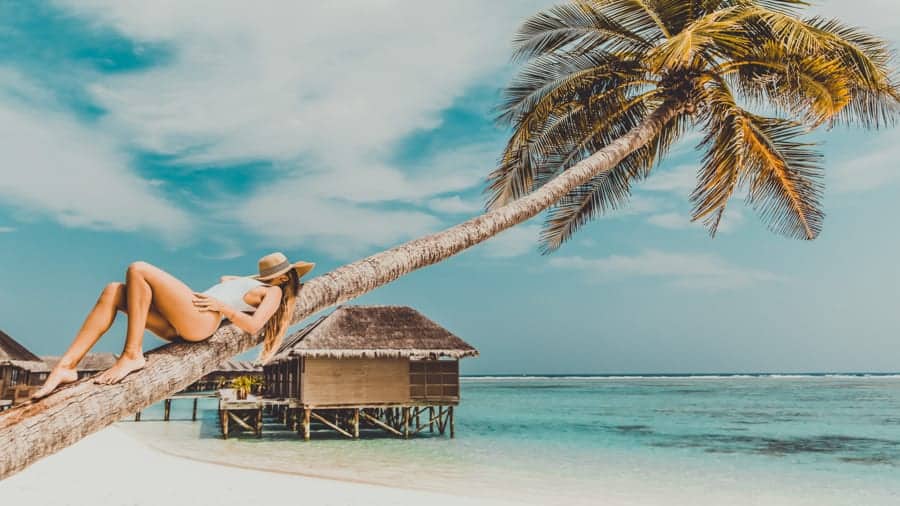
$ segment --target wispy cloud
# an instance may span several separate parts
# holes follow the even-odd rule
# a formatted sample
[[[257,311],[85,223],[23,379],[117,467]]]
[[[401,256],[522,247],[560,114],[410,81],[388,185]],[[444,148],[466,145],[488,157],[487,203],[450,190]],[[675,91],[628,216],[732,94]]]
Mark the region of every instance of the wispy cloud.
[[[215,237],[212,241],[218,248],[212,253],[204,253],[200,254],[200,257],[215,260],[228,260],[240,257],[244,255],[244,251],[240,244],[236,239],[229,237]]]
[[[480,184],[493,165],[501,146],[487,144],[443,145],[414,168],[395,162],[396,147],[412,134],[441,126],[443,112],[477,82],[500,71],[508,62],[508,38],[522,19],[548,3],[542,0],[502,3],[476,1],[387,3],[357,0],[335,3],[286,2],[273,9],[260,9],[244,2],[152,2],[108,0],[60,1],[70,11],[110,27],[134,40],[170,46],[176,56],[168,64],[134,73],[105,76],[88,88],[91,95],[107,112],[104,121],[140,150],[169,155],[182,164],[219,166],[257,160],[277,162],[284,175],[237,205],[229,195],[227,204],[250,232],[279,242],[327,244],[329,251],[361,251],[432,230],[442,220],[431,213],[462,214],[475,205],[452,195]]]
[[[861,192],[875,189],[879,187],[900,181],[900,170],[896,167],[900,158],[900,134],[896,129],[882,134],[875,140],[863,146],[859,146],[847,157],[831,166],[827,173],[834,190],[839,193]]]
[[[0,226],[0,233],[10,233],[16,231],[16,228],[7,226]]]
[[[712,290],[717,290],[737,288],[778,279],[775,275],[764,270],[748,269],[733,265],[718,256],[702,253],[674,253],[655,250],[646,250],[634,256],[614,255],[601,258],[587,258],[580,256],[559,257],[551,258],[548,264],[557,268],[579,271],[589,279],[600,282],[616,278],[633,276],[640,277],[661,278],[676,286]]]
[[[473,199],[469,200],[464,200],[458,195],[448,197],[434,198],[428,202],[428,206],[433,210],[441,213],[450,214],[473,214],[483,211],[483,205],[481,201]]]
[[[479,250],[484,256],[492,258],[510,258],[520,256],[537,250],[540,228],[540,224],[525,223],[506,230],[492,238],[482,245],[478,246]]]
[[[669,168],[662,168],[655,171],[649,176],[645,182],[639,184],[638,188],[645,190],[657,192],[669,192],[684,196],[689,195],[696,185],[696,179],[697,165],[693,164],[684,164]]]
[[[650,215],[647,219],[647,222],[658,227],[671,230],[700,229],[704,228],[702,223],[691,221],[690,215],[686,213],[669,212]],[[718,228],[718,233],[730,232],[736,229],[744,220],[744,216],[742,212],[736,209],[728,209],[725,214]]]
[[[109,135],[78,122],[59,110],[41,92],[41,87],[9,69],[0,69],[0,149],[3,153],[5,170],[0,182],[0,193],[6,201],[22,211],[48,217],[66,226],[110,230],[154,230],[173,240],[184,237],[192,225],[187,215],[165,200],[150,183],[131,171],[128,158]]]

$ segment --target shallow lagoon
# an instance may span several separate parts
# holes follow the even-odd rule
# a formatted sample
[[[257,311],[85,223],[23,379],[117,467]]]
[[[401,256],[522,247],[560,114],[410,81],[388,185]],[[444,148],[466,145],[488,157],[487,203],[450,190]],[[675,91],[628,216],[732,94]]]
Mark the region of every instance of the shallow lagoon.
[[[312,442],[304,442],[275,423],[267,424],[262,440],[247,436],[222,441],[215,417],[216,401],[201,401],[201,421],[190,422],[190,401],[175,401],[172,422],[161,422],[161,404],[146,410],[141,423],[123,422],[118,425],[160,450],[185,457],[256,468],[484,496],[510,498],[541,504],[649,504],[900,504],[900,376],[757,376],[643,377],[463,377],[462,400],[456,414],[456,439],[426,435],[406,441],[375,433],[359,441],[346,440],[333,433],[314,433]]]

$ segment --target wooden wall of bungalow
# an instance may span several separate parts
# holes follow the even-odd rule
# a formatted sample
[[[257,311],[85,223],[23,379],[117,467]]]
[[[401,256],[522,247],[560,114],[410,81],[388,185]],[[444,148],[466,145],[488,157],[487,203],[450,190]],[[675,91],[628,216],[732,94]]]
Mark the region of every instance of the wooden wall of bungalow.
[[[407,356],[364,357],[360,356],[296,356],[265,366],[263,374],[266,397],[295,401],[301,406],[318,408],[403,405],[431,405],[435,404],[456,405],[459,401],[459,362],[457,358],[427,358]]]
[[[11,400],[15,404],[28,399],[33,391],[43,384],[49,374],[49,368],[42,361],[2,361],[0,365],[0,400]]]

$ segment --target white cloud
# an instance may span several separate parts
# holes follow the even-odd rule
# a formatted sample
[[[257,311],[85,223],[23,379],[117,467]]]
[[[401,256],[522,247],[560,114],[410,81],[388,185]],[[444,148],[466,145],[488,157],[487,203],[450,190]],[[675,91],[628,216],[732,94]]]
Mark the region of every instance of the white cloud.
[[[696,224],[690,221],[689,217],[679,213],[671,212],[667,213],[664,213],[652,215],[647,218],[648,223],[652,224],[659,227],[674,230],[680,230],[694,227]]]
[[[549,264],[554,267],[582,272],[590,279],[604,281],[617,277],[635,276],[667,279],[673,285],[689,288],[716,290],[742,287],[777,279],[775,275],[766,271],[742,268],[731,264],[716,255],[709,254],[673,253],[654,250],[647,250],[633,256],[612,255],[604,258],[585,258],[580,256],[556,257],[550,259]]]
[[[481,201],[475,200],[463,200],[459,195],[449,197],[435,198],[428,202],[428,206],[433,210],[440,213],[453,214],[474,214],[483,211],[483,205]]]
[[[638,187],[644,190],[676,193],[680,195],[688,195],[694,188],[696,184],[696,176],[697,166],[692,164],[685,164],[669,169],[659,169],[651,173],[649,177],[642,183]]]
[[[16,228],[7,226],[0,226],[0,233],[10,233],[16,231]]]
[[[38,85],[29,82],[14,72],[0,69],[0,149],[3,153],[4,168],[0,183],[0,194],[6,202],[27,213],[49,217],[66,226],[129,231],[144,229],[156,230],[170,240],[182,239],[191,227],[186,215],[161,197],[149,182],[130,171],[129,160],[108,135],[71,119],[48,104]]]
[[[828,167],[826,171],[832,188],[839,193],[857,192],[870,190],[900,181],[900,171],[897,167],[897,161],[900,157],[900,134],[896,129],[882,134],[875,141],[863,146],[859,146],[852,150],[851,157],[847,158]]]
[[[647,222],[653,225],[663,228],[673,230],[681,230],[693,228],[701,229],[704,228],[702,222],[695,222],[691,221],[690,215],[686,213],[670,212],[651,215],[647,218]],[[744,217],[743,213],[736,209],[727,209],[718,228],[718,233],[729,232],[733,231],[744,221]]]
[[[265,9],[241,1],[174,1],[66,0],[59,2],[71,10],[141,42],[170,44],[176,54],[171,64],[138,72],[105,77],[90,88],[92,95],[108,112],[106,121],[128,141],[145,150],[168,154],[185,163],[225,165],[248,160],[273,160],[285,169],[285,176],[243,202],[228,202],[252,233],[259,231],[258,224],[268,224],[260,234],[274,241],[300,242],[327,237],[328,249],[344,251],[384,245],[432,229],[440,220],[427,213],[368,204],[395,201],[445,212],[461,211],[468,203],[446,199],[447,195],[478,185],[494,165],[501,146],[446,146],[416,171],[404,171],[391,162],[396,146],[413,132],[439,127],[442,113],[472,85],[502,69],[509,59],[509,40],[522,19],[550,2],[534,0],[513,3],[466,0],[447,2],[350,1],[269,3]]]
[[[403,240],[433,232],[438,229],[441,223],[437,218],[429,214],[417,211],[370,209],[337,199],[318,198],[310,199],[296,195],[291,184],[285,185],[251,197],[237,210],[231,210],[234,218],[239,220],[256,234],[267,240],[269,245],[277,247],[294,248],[302,247],[322,251],[340,259],[348,259],[367,253],[373,248],[397,243]]]
[[[206,254],[200,254],[201,257],[214,260],[228,260],[240,257],[244,255],[244,251],[238,241],[233,238],[225,236],[214,236],[212,242],[217,245],[217,249],[215,252]]]
[[[484,256],[494,258],[509,258],[523,255],[537,250],[539,238],[540,226],[536,224],[523,223],[513,227],[502,232],[479,246],[479,250]]]

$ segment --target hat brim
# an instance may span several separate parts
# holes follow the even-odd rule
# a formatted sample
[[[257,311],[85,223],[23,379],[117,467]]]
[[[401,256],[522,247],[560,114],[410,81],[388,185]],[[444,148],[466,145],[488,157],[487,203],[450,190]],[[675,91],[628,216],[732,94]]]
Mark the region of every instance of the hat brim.
[[[297,272],[298,278],[302,277],[313,269],[316,264],[311,262],[298,261],[280,271],[265,277],[261,277],[259,274],[248,276],[251,278],[264,281],[273,279],[287,272],[292,268]]]

